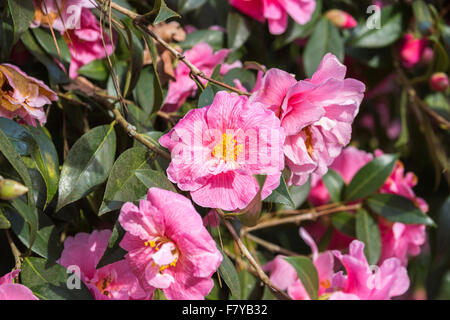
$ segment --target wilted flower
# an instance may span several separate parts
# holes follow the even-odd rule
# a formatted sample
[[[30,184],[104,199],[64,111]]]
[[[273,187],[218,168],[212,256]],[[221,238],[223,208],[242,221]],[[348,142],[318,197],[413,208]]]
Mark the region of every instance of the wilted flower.
[[[7,274],[0,278],[0,300],[38,300],[37,296],[34,296],[31,290],[27,287],[23,285],[14,283],[13,280],[19,274],[20,270],[15,270]]]
[[[314,173],[320,176],[326,173],[329,166],[340,153],[343,147],[349,143],[351,136],[351,123],[358,112],[365,88],[364,84],[357,80],[345,77],[346,69],[333,54],[326,54],[312,78],[297,82],[290,74],[278,69],[270,69],[266,74],[263,80],[262,88],[253,94],[249,101],[261,102],[278,116],[287,136],[284,147],[284,153],[288,167],[291,171],[290,184],[301,185],[307,181],[310,174]]]
[[[222,256],[217,248],[216,244],[204,226],[201,217],[187,198],[176,193],[156,188],[150,188],[146,200],[141,200],[138,207],[129,202],[124,204],[118,220],[127,233],[119,245],[128,252],[126,258],[132,271],[138,278],[145,291],[152,297],[155,288],[161,289],[168,299],[203,299],[215,285],[211,277],[218,268],[222,260]]]
[[[57,262],[66,268],[73,267],[78,267],[81,273],[80,275],[81,279],[87,286],[94,296],[96,300],[133,300],[146,298],[146,294],[140,286],[138,280],[130,270],[126,261],[122,260],[116,262],[97,269],[97,265],[104,254],[111,234],[111,230],[104,230],[100,231],[95,231],[90,234],[86,233],[79,233],[72,237],[68,237],[64,243],[64,249],[59,260]]]
[[[35,120],[38,120],[41,125],[45,124],[46,120],[46,116],[43,106],[52,102],[58,100],[56,93],[41,81],[27,75],[17,67],[9,64],[0,64],[0,116],[12,119],[18,117],[24,122],[29,125],[36,126]]]
[[[316,6],[316,0],[230,0],[230,4],[245,14],[261,22],[268,20],[269,30],[271,34],[281,34],[286,30],[288,21],[288,15],[292,17],[298,24],[305,24],[310,20]]]
[[[190,191],[193,201],[204,207],[217,208],[230,211],[245,208],[257,194],[259,186],[254,174],[264,174],[268,175],[262,191],[262,199],[266,198],[279,184],[281,172],[284,166],[283,156],[281,152],[283,143],[285,137],[278,118],[259,103],[250,101],[244,96],[239,96],[222,91],[217,93],[211,105],[206,107],[191,110],[177,124],[170,132],[160,138],[161,145],[169,149],[172,156],[172,160],[167,170],[168,177],[172,182],[177,183],[179,188],[186,191]]]

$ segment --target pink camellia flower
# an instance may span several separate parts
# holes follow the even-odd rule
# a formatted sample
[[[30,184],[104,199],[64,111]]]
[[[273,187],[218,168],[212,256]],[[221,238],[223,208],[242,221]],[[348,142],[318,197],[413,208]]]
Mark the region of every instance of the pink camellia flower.
[[[32,126],[36,126],[36,119],[42,126],[46,121],[46,115],[43,107],[47,104],[51,104],[51,101],[58,101],[57,94],[41,81],[29,76],[17,67],[9,64],[0,64],[0,116],[12,119],[19,117],[25,123]]]
[[[281,119],[281,126],[285,129],[286,137],[284,148],[284,153],[288,167],[291,171],[290,184],[301,185],[307,181],[310,174],[314,173],[320,176],[326,173],[328,167],[340,153],[343,147],[349,143],[351,136],[351,123],[358,112],[365,88],[364,84],[357,80],[345,77],[346,69],[333,54],[326,54],[312,78],[298,82],[290,74],[278,69],[270,69],[266,74],[263,80],[262,88],[253,94],[250,100],[263,103],[267,108],[275,113]]]
[[[410,282],[406,268],[401,265],[401,261],[396,258],[390,258],[384,261],[380,267],[376,266],[369,266],[363,251],[365,243],[355,240],[350,245],[349,250],[349,254],[343,254],[338,251],[333,251],[334,255],[339,259],[346,270],[346,275],[341,271],[334,275],[332,283],[333,290],[338,291],[331,294],[330,300],[351,300],[355,299],[368,300],[387,300],[393,297],[402,295],[408,290]]]
[[[342,10],[336,9],[331,9],[325,13],[325,17],[329,20],[337,27],[343,29],[348,29],[353,28],[357,26],[357,22],[356,21],[351,15],[346,12]]]
[[[95,60],[104,58],[107,56],[111,55],[115,48],[114,41],[113,42],[105,32],[104,36],[106,47],[103,45],[102,38],[102,33],[99,22],[94,14],[89,9],[82,9],[82,13],[80,23],[80,27],[66,32],[65,34],[71,55],[71,60],[69,72],[69,76],[75,79],[78,75],[78,69],[87,64]]]
[[[31,290],[27,287],[23,285],[14,283],[13,280],[19,274],[20,270],[19,269],[11,272],[7,274],[0,278],[0,300],[38,300],[37,296],[34,296]]]
[[[271,34],[281,34],[286,30],[288,21],[288,13],[298,24],[305,24],[310,20],[316,6],[316,0],[230,0],[230,4],[245,14],[261,22],[268,20],[269,30]]]
[[[64,249],[60,258],[57,262],[61,265],[67,268],[75,266],[79,268],[81,279],[90,290],[96,300],[132,300],[145,299],[147,295],[140,286],[137,278],[130,270],[126,261],[122,260],[116,262],[97,269],[96,267],[106,250],[111,233],[110,229],[109,230],[95,231],[91,234],[85,233],[79,233],[73,237],[68,237],[64,243]]]
[[[417,256],[420,252],[420,248],[425,242],[426,238],[425,225],[404,224],[397,222],[391,222],[379,217],[379,225],[382,243],[382,250],[379,263],[391,257],[396,257],[401,261],[403,265],[406,265],[408,256]],[[412,172],[404,173],[404,167],[399,160],[395,166],[393,171],[379,191],[382,193],[390,193],[403,196],[415,202],[420,209],[425,213],[428,211],[428,206],[424,200],[416,196],[412,188],[417,184],[417,178]],[[330,167],[341,175],[345,183],[349,183],[359,169],[372,160],[372,155],[361,150],[351,147],[347,147],[333,163]],[[313,176],[312,187],[308,199],[315,205],[322,205],[328,202],[330,198],[326,188],[322,181]],[[346,246],[352,239],[336,230],[335,229],[330,243],[329,248],[341,248]],[[311,225],[308,229],[313,235],[314,239],[319,240],[326,231],[326,227],[319,221]],[[376,158],[384,154],[382,151],[376,149],[375,154]]]
[[[407,33],[404,38],[402,45],[401,44],[400,54],[403,65],[407,68],[411,68],[415,66],[420,60],[425,49],[427,45],[427,38],[415,38],[412,33]]]
[[[176,193],[157,188],[150,188],[146,200],[141,200],[138,207],[129,202],[124,204],[119,217],[119,221],[126,233],[120,244],[127,252],[126,259],[132,271],[138,278],[145,291],[152,297],[155,288],[161,289],[167,298],[176,300],[195,299],[203,299],[213,288],[214,283],[211,277],[218,268],[222,260],[222,256],[217,248],[216,244],[204,226],[201,217],[187,198]]]
[[[80,21],[83,13],[83,8],[94,8],[96,5],[94,1],[90,0],[32,0],[35,8],[35,18],[32,24],[32,27],[47,26],[59,31],[62,33],[68,30],[80,28]]]
[[[290,297],[296,300],[310,300],[310,298],[297,274],[294,268],[286,261],[282,255],[278,255],[275,259],[268,263],[262,269],[270,272],[270,279],[272,283],[282,290],[287,290]],[[332,253],[328,251],[319,254],[317,246],[311,237],[304,228],[300,228],[300,235],[303,239],[311,248],[313,256],[313,262],[318,272],[319,280],[319,290],[318,295],[320,296],[325,293],[330,289],[334,271],[333,270],[334,261]]]
[[[248,101],[247,97],[220,91],[216,95],[211,105],[202,108],[190,110],[177,124],[170,132],[160,138],[159,143],[171,151],[172,160],[167,170],[168,178],[184,191],[189,191],[194,202],[204,207],[215,208],[231,211],[245,208],[257,194],[259,186],[254,174],[266,174],[267,178],[262,191],[262,199],[266,198],[279,185],[281,172],[284,166],[283,156],[281,151],[285,136],[279,120],[273,113],[265,109],[260,103]]]
[[[185,101],[188,97],[194,95],[197,90],[197,84],[190,77],[190,69],[184,63],[179,62],[175,70],[175,75],[176,81],[169,81],[169,86],[166,98],[162,110],[168,112],[176,111]],[[205,43],[198,43],[189,50],[185,51],[184,54],[188,60],[192,63],[207,76],[211,76],[214,69],[217,65],[223,63],[225,59],[231,50],[227,49],[222,49],[214,53],[209,44]],[[221,73],[223,74],[227,71],[227,67],[222,66]],[[204,85],[208,82],[203,79],[199,79]]]

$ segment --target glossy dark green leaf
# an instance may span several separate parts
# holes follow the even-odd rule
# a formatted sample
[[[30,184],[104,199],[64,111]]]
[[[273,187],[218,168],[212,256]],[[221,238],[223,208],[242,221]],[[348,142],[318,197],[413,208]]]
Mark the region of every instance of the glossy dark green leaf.
[[[285,204],[289,206],[295,206],[295,205],[292,199],[288,188],[287,187],[285,180],[283,176],[281,176],[280,179],[280,183],[278,187],[274,190],[272,192],[265,200],[264,198],[264,202],[273,202],[278,203]]]
[[[55,37],[54,39],[50,31],[42,28],[33,28],[32,32],[35,38],[41,47],[49,54],[56,59],[66,63],[71,63],[71,55],[67,44],[63,36],[62,37],[59,33],[55,33]],[[57,50],[55,43],[55,39],[58,46]],[[60,55],[57,53],[59,48]]]
[[[427,4],[426,5],[425,1],[419,0],[417,0],[412,3],[413,11],[415,17],[415,21],[418,28],[424,37],[425,36],[429,35],[432,30],[431,29],[433,25],[433,19],[430,11]]]
[[[49,263],[49,261],[45,259],[32,257],[26,257],[22,265],[21,280],[22,284],[30,288],[34,295],[43,300],[93,300],[92,294],[82,281],[78,281],[80,285],[79,289],[75,288],[69,289],[68,285],[72,284],[70,279],[77,276],[69,273],[67,269],[55,263]]]
[[[355,225],[356,221],[355,220],[355,215],[356,214],[345,211],[341,212],[338,212],[331,215],[331,222],[334,227],[342,233],[353,238],[355,237],[356,228]]]
[[[179,0],[178,3],[178,11],[183,14],[194,10],[199,8],[206,3],[207,0]]]
[[[225,253],[218,247],[218,250],[222,253],[223,259],[219,268],[219,273],[221,277],[224,281],[230,290],[235,299],[241,299],[241,287],[238,274],[234,265]]]
[[[82,66],[78,71],[79,74],[95,80],[102,81],[103,81],[107,80],[109,75],[109,71],[106,60],[97,59],[89,63]]]
[[[342,187],[343,187],[345,183],[343,180],[341,175],[337,172],[331,169],[329,169],[327,173],[323,176],[322,180],[327,189],[328,192],[333,202],[337,202],[341,200],[341,195]]]
[[[148,188],[135,176],[136,170],[143,169],[151,169],[150,162],[154,159],[154,155],[146,149],[136,147],[127,150],[120,155],[114,164],[111,170],[106,187],[103,200],[99,211],[99,215],[118,209],[127,201],[135,201],[142,198],[146,195]]]
[[[450,103],[449,101],[444,94],[440,92],[436,92],[428,95],[425,97],[424,101],[428,107],[449,121],[450,121]]]
[[[26,0],[8,0],[8,4],[9,8],[14,24],[14,43],[17,42],[23,32],[25,32],[29,28],[31,24],[34,19],[35,12],[34,7],[32,1]]]
[[[139,79],[143,64],[144,49],[140,39],[142,35],[139,30],[136,29],[131,19],[127,18],[122,20],[127,36],[128,42],[128,48],[130,52],[130,56],[128,69],[125,82],[123,94],[126,97],[130,91],[134,89]]]
[[[357,212],[356,219],[356,234],[357,238],[364,243],[364,252],[368,262],[370,265],[374,265],[378,262],[381,252],[381,244],[380,233],[378,225],[374,218],[365,210],[362,209]]]
[[[32,157],[36,164],[37,168],[41,174],[46,184],[46,198],[45,207],[50,203],[57,191],[59,179],[59,162],[57,152],[52,141],[44,131],[42,127],[38,128],[29,126],[28,129],[33,137],[37,145],[37,149],[32,153]]]
[[[153,85],[154,99],[153,112],[158,111],[163,104],[164,96],[161,83],[158,73],[157,63],[152,63],[153,71]],[[157,53],[156,46],[153,40],[147,33],[143,32],[143,37],[146,44],[149,49],[152,61],[157,61],[158,57]]]
[[[23,126],[12,120],[6,118],[0,117],[0,127],[2,131],[3,131],[15,148],[20,155],[21,156],[30,156],[37,146],[30,132]]]
[[[155,97],[154,86],[155,76],[153,68],[150,66],[145,66],[142,70],[139,79],[133,92],[133,96],[135,100],[140,107],[147,116],[151,115],[154,111]]]
[[[30,175],[29,176],[28,170],[25,164],[13,144],[9,140],[6,134],[3,132],[0,126],[0,151],[20,176],[24,184],[28,188],[28,192],[27,194],[28,198],[28,202],[32,205],[34,205],[33,188]]]
[[[289,188],[292,201],[293,201],[295,206],[290,209],[295,209],[300,207],[306,200],[307,199],[311,189],[311,178],[309,178],[307,182],[300,186],[292,186]]]
[[[197,107],[200,108],[206,106],[211,105],[214,99],[215,93],[213,88],[211,87],[213,86],[208,85],[199,96],[198,105]]]
[[[228,48],[236,49],[242,46],[250,36],[250,30],[249,25],[244,15],[234,11],[230,11],[228,15],[227,24],[226,29],[227,27],[227,38]]]
[[[371,210],[389,220],[395,222],[401,222],[407,224],[423,224],[433,226],[435,226],[434,221],[420,210],[412,201],[402,196],[391,194],[375,194],[367,199],[367,205]]]
[[[307,77],[311,77],[312,75],[317,69],[321,61],[325,54],[330,53],[334,54],[341,62],[344,57],[344,43],[339,31],[328,19],[322,18],[315,26],[313,32],[306,45],[303,56],[303,64]]]
[[[198,30],[188,34],[185,39],[186,40],[178,44],[184,49],[189,49],[196,45],[197,43],[204,42],[208,43],[214,50],[220,49],[223,47],[224,37],[224,32],[217,30],[211,30],[207,29],[205,30]]]
[[[402,25],[402,12],[400,9],[393,6],[386,6],[381,9],[380,24],[379,28],[373,26],[369,23],[360,24],[354,31],[355,32],[355,36],[349,44],[355,47],[376,48],[386,47],[396,41],[403,34]]]
[[[176,192],[176,190],[172,183],[168,180],[165,174],[160,171],[148,169],[140,169],[135,171],[135,176],[145,185],[147,189],[150,188],[155,187],[171,191]]]
[[[292,256],[283,258],[292,265],[296,271],[298,276],[310,298],[315,301],[318,297],[319,279],[317,269],[309,258],[301,256]]]
[[[349,201],[356,200],[369,196],[379,189],[390,175],[394,167],[398,157],[397,155],[386,154],[376,158],[361,168],[355,175],[348,186],[345,190],[345,200]]]
[[[107,178],[114,161],[116,146],[116,135],[114,130],[114,126],[104,125],[92,129],[81,137],[70,149],[62,168],[59,185],[59,194],[57,207],[57,211],[66,205],[80,199],[94,190],[94,188],[104,182]]]
[[[125,234],[125,230],[120,225],[119,221],[117,221],[114,226],[105,252],[101,259],[97,265],[97,269],[98,269],[104,266],[124,259],[124,257],[127,252],[120,247],[120,242]]]
[[[166,20],[170,18],[176,17],[181,18],[181,16],[176,12],[170,9],[163,0],[155,0],[154,8],[153,9],[151,13],[152,21],[152,23],[156,25],[157,24]]]
[[[22,200],[19,198],[17,198],[13,200],[12,199],[11,204],[17,213],[22,217],[28,226],[27,230],[28,240],[28,248],[32,247],[36,238],[37,231],[39,227],[38,217],[38,213],[36,208],[28,205]],[[9,210],[6,207],[5,210]],[[9,220],[12,221],[11,217]]]

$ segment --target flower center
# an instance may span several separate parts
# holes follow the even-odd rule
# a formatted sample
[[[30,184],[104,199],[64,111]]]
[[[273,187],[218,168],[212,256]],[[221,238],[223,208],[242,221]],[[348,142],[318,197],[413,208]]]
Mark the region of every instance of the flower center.
[[[320,282],[320,286],[321,286],[326,289],[327,289],[331,287],[331,283],[329,279],[325,279]]]
[[[110,274],[109,276],[99,280],[95,285],[103,295],[110,297],[111,297],[111,292],[110,288],[109,288],[113,280],[113,278]]]
[[[313,156],[314,148],[313,150],[312,139],[312,135],[310,126],[308,126],[302,129],[306,137],[305,142],[306,148],[309,155],[311,157]]]
[[[238,144],[234,138],[234,136],[230,134],[224,133],[222,136],[222,141],[214,147],[211,153],[212,156],[217,158],[222,159],[226,162],[232,161],[236,161],[238,156],[243,150],[243,144]]]
[[[155,250],[152,256],[154,264],[159,266],[159,270],[160,272],[170,267],[175,267],[179,257],[179,253],[178,249],[174,243],[170,239],[163,237],[159,237],[155,239],[146,242],[143,244],[147,247],[149,246]]]

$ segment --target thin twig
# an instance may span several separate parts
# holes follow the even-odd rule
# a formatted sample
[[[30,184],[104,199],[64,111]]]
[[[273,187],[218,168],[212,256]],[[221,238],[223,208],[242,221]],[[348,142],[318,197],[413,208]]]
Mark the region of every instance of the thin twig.
[[[246,233],[256,230],[272,227],[290,223],[299,224],[303,221],[315,220],[319,217],[325,215],[337,212],[353,210],[359,209],[362,205],[358,203],[353,205],[343,206],[338,207],[320,211],[313,211],[290,217],[273,219],[263,222],[253,227],[249,227],[244,229]]]
[[[15,268],[16,270],[21,268],[21,253],[16,246],[11,237],[8,230],[5,230],[5,233],[9,244],[13,255],[15,260]]]
[[[275,244],[260,238],[248,233],[244,233],[244,236],[250,240],[264,247],[270,251],[277,253],[280,253],[289,256],[301,255],[300,254],[283,248]]]
[[[264,272],[261,267],[256,261],[247,248],[240,238],[237,234],[230,222],[225,218],[221,210],[217,210],[219,214],[222,218],[224,224],[227,228],[240,250],[242,255],[246,257],[246,258],[256,271],[259,278],[281,298],[286,299],[292,299],[288,295],[272,283],[268,276]]]

